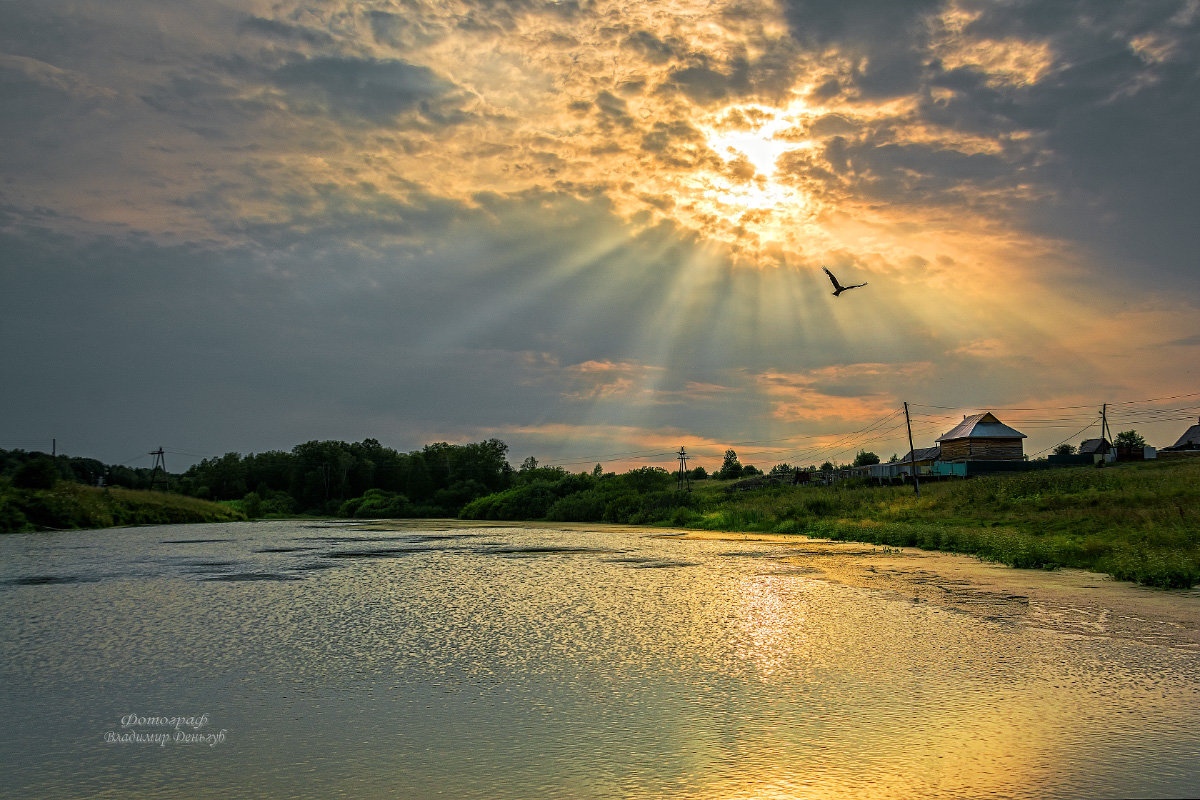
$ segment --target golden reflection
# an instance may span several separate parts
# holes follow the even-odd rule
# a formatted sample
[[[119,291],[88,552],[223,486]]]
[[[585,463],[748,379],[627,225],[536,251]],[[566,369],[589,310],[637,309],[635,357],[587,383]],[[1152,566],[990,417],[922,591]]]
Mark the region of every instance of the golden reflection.
[[[811,649],[804,631],[806,620],[802,593],[798,591],[794,578],[783,579],[770,576],[753,576],[742,583],[736,624],[742,635],[737,655],[754,665],[760,678],[765,681],[780,673],[803,670],[811,656]]]

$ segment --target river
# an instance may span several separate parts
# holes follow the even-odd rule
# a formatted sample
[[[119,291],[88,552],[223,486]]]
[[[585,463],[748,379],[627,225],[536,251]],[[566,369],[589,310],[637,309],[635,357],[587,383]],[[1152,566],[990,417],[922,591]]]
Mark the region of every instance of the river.
[[[954,576],[936,561],[907,561],[890,551],[814,542],[684,539],[648,530],[599,526],[491,526],[445,521],[354,523],[273,521],[0,536],[0,709],[9,725],[0,745],[0,796],[16,798],[577,798],[658,798],[1167,797],[1200,795],[1200,657],[1197,652],[1198,594],[1153,592],[1088,576],[1004,571],[1026,588],[1003,587],[956,556]],[[1132,599],[1132,604],[1061,600],[1070,580],[1084,589]],[[1173,612],[1137,612],[1139,597]]]

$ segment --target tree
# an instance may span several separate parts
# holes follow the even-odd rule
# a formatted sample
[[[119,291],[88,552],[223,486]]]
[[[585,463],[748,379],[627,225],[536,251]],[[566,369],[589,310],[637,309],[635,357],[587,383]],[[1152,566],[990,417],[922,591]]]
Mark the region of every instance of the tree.
[[[1128,448],[1132,450],[1139,450],[1145,447],[1145,439],[1134,430],[1119,432],[1115,438],[1114,443],[1118,448]]]
[[[1076,451],[1075,445],[1064,443],[1054,448],[1053,455],[1064,456],[1074,455]]]
[[[592,472],[593,477],[597,478],[601,478],[603,475],[603,469],[601,464],[597,463],[593,469]]]
[[[820,468],[819,468],[821,472],[831,472],[834,470],[834,466],[831,461],[827,461],[821,464]]]
[[[529,456],[523,461],[519,471],[523,473],[530,472],[537,469],[539,462],[535,457]]]
[[[729,479],[741,477],[743,468],[738,459],[736,452],[732,449],[727,449],[724,454],[723,464],[714,477],[721,479]]]
[[[26,489],[51,489],[60,477],[58,469],[53,459],[44,455],[34,457],[23,464],[16,470],[12,480],[14,487]]]
[[[793,474],[796,468],[785,462],[773,466],[770,470],[768,474],[773,475],[789,475]]]
[[[244,497],[242,501],[242,508],[247,517],[251,519],[257,519],[262,516],[263,508],[262,497],[256,492],[249,492]]]
[[[859,450],[852,465],[856,467],[879,464],[880,460],[879,456],[872,452]]]

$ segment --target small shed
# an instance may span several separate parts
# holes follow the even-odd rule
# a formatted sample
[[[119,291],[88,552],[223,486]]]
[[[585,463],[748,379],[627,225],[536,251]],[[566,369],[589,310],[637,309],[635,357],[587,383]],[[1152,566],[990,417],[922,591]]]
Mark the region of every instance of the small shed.
[[[1104,455],[1114,450],[1112,444],[1104,437],[1099,439],[1089,439],[1085,440],[1081,443],[1077,452],[1080,455]]]
[[[1024,460],[1023,441],[1026,435],[1004,424],[989,411],[964,417],[962,422],[936,440],[941,447],[940,460],[944,462],[973,461],[1003,461]]]
[[[935,446],[933,447],[917,449],[906,454],[899,462],[904,465],[914,464],[919,467],[925,466],[926,467],[930,466],[941,457],[941,446]]]
[[[1192,451],[1200,450],[1200,420],[1197,424],[1191,426],[1179,439],[1174,445],[1163,449],[1164,452],[1169,452]]]

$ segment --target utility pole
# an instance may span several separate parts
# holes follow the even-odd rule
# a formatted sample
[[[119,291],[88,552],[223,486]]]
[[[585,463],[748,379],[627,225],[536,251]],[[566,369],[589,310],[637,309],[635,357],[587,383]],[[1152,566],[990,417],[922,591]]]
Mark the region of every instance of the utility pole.
[[[684,447],[682,445],[678,454],[679,466],[679,477],[677,487],[679,491],[686,491],[690,492],[690,480],[688,477],[686,465],[688,458]]]
[[[1106,412],[1107,403],[1102,404],[1102,432],[1102,440],[1107,442],[1112,446],[1112,441],[1110,437],[1111,434],[1108,428]]]
[[[147,453],[156,457],[155,459],[150,480],[150,490],[153,491],[160,482],[165,490],[169,488],[163,448],[160,446],[157,450]],[[157,477],[161,468],[162,478]]]
[[[920,497],[919,483],[915,461],[915,450],[911,430],[911,424],[908,403],[904,401],[904,407],[909,444],[910,444],[910,466],[914,483],[915,496]]]
[[[56,438],[52,438],[52,457],[56,457]]]

